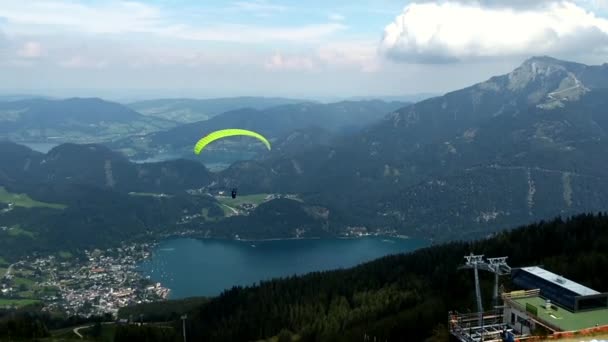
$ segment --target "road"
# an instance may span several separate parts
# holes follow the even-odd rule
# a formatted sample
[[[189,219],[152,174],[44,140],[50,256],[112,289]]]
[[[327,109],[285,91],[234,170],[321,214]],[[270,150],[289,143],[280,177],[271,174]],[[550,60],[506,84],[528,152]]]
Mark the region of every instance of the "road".
[[[74,334],[76,334],[81,340],[84,336],[79,332],[81,329],[86,329],[90,328],[94,326],[94,324],[87,324],[89,325],[80,326],[73,329]],[[110,324],[114,324],[116,323],[111,321],[109,322],[103,322],[100,324],[106,325]]]
[[[3,277],[7,277],[11,275],[10,274],[14,265],[16,265],[16,263],[14,263],[10,265],[7,269]]]
[[[235,214],[233,215],[237,215],[240,213],[237,210],[232,207],[229,206],[225,204],[221,204],[223,205],[229,209]]]
[[[76,334],[81,340],[83,337],[83,335],[78,332],[82,329],[86,329],[94,326],[92,325],[85,325],[87,326],[82,326],[74,328],[73,330],[74,334]]]
[[[74,334],[78,336],[81,340],[85,337],[80,333],[80,330],[85,329],[91,328],[95,325],[93,324],[87,324],[89,325],[85,325],[77,327],[76,327],[72,330]],[[148,322],[142,323],[132,322],[128,324],[138,325],[142,324],[143,325],[152,325],[161,324],[172,323],[170,322]],[[110,321],[108,322],[102,322],[101,324],[103,325],[116,324],[116,322]],[[166,327],[169,328],[171,327]]]

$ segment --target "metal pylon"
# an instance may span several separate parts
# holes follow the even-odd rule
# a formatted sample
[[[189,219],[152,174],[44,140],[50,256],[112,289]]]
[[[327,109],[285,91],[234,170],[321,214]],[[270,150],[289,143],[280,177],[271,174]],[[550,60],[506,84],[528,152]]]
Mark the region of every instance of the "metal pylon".
[[[498,284],[499,276],[509,274],[511,273],[511,268],[506,262],[507,257],[501,257],[497,258],[488,258],[487,260],[489,263],[489,267],[495,275],[495,279],[493,295],[493,303],[494,307],[497,307],[499,303],[498,302],[499,298],[498,293]]]
[[[486,260],[483,259],[484,255],[474,255],[472,252],[470,255],[463,257],[467,260],[465,264],[458,269],[474,269],[475,288],[477,309],[479,314],[479,325],[482,326],[483,310],[483,304],[481,296],[479,277],[479,271],[487,271],[495,274],[493,297],[493,304],[495,309],[498,305],[498,286],[499,276],[503,275],[510,274],[511,268],[507,265],[506,260],[509,257],[489,258]]]
[[[474,272],[475,284],[476,299],[478,312],[479,316],[479,324],[481,327],[482,321],[483,311],[483,307],[481,295],[479,279],[478,270],[480,265],[485,265],[485,262],[483,260],[483,255],[473,255],[472,253],[468,256],[464,256],[467,261],[465,265],[466,268],[473,268]]]

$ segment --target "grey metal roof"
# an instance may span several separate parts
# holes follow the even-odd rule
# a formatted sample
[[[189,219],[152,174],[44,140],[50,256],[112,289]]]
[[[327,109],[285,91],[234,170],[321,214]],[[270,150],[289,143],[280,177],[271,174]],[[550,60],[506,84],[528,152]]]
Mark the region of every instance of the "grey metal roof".
[[[556,274],[539,267],[535,266],[531,267],[524,267],[520,269],[538,277],[546,280],[558,286],[562,287],[571,291],[581,296],[596,295],[600,293],[592,289],[568,279],[567,279]]]

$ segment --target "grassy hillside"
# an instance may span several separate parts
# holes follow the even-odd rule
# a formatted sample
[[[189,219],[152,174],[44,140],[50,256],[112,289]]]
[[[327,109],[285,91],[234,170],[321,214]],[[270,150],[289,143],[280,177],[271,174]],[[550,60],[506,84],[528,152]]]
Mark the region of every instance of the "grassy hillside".
[[[54,203],[49,203],[37,201],[32,199],[26,194],[17,194],[8,192],[5,188],[0,186],[0,203],[11,204],[15,206],[27,208],[43,208],[60,209],[64,209],[68,206],[62,204]]]

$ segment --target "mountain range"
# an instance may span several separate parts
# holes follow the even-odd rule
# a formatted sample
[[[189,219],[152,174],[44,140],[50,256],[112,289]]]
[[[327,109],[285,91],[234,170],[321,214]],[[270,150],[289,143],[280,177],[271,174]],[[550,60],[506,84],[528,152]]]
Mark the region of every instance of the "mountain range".
[[[162,119],[144,116],[120,104],[106,101],[96,98],[73,98],[61,100],[40,99],[35,98],[12,101],[0,101],[0,138],[9,139],[14,141],[49,142],[81,142],[85,143],[107,141],[128,135],[137,135],[174,127],[177,123]]]
[[[329,133],[336,134],[350,133],[359,130],[373,122],[381,120],[386,114],[406,104],[399,102],[387,102],[376,100],[367,101],[348,101],[326,104],[310,102],[282,105],[260,110],[249,108],[243,108],[223,113],[207,120],[181,125],[175,128],[142,136],[129,137],[108,145],[114,149],[119,150],[133,158],[149,158],[160,152],[182,157],[193,157],[192,148],[195,142],[207,133],[224,128],[239,128],[253,130],[263,135],[273,142],[286,137],[295,130],[306,130],[312,127],[321,127]],[[221,141],[211,146],[206,154],[199,157],[220,159],[231,151],[247,152],[251,155],[265,150],[256,144],[250,144],[250,140],[231,139],[227,141]]]
[[[189,123],[207,120],[217,115],[222,113],[244,108],[248,108],[260,110],[282,105],[300,103],[309,101],[304,100],[280,98],[250,97],[232,97],[230,98],[198,99],[192,99],[184,98],[178,99],[161,99],[140,101],[127,104],[128,107],[144,115],[150,116],[181,123]]]
[[[608,166],[601,157],[608,152],[607,134],[608,126],[608,64],[591,66],[563,61],[548,57],[532,57],[509,74],[493,77],[484,82],[401,108],[386,116],[383,120],[328,146],[321,146],[287,155],[275,156],[266,160],[236,163],[221,175],[256,192],[269,190],[306,193],[307,199],[334,209],[337,215],[351,217],[351,224],[365,224],[370,228],[391,226],[409,234],[450,238],[491,234],[498,229],[558,215],[603,210],[608,199],[608,179],[603,171]]]
[[[121,154],[99,144],[61,144],[45,154],[11,142],[0,142],[0,229],[0,256],[10,260],[28,253],[112,246],[123,241],[158,237],[188,231],[194,236],[204,237],[231,238],[237,235],[250,239],[288,236],[298,228],[303,237],[333,235],[327,229],[327,218],[323,216],[323,208],[297,200],[281,198],[266,200],[253,210],[234,216],[225,210],[237,212],[209,194],[204,189],[228,190],[235,184],[219,184],[217,176],[199,162],[182,159],[155,163],[133,163]],[[17,227],[20,233],[15,235],[5,229]]]
[[[608,179],[603,171],[608,165],[601,156],[607,153],[608,113],[608,65],[590,66],[544,57],[533,57],[509,74],[494,77],[475,85],[409,105],[376,101],[327,104],[304,103],[274,107],[264,110],[243,109],[225,113],[208,120],[138,137],[141,145],[151,150],[180,147],[189,153],[192,143],[204,132],[240,123],[241,127],[257,130],[271,138],[276,148],[262,158],[236,162],[224,171],[213,173],[196,161],[178,160],[146,164],[132,164],[125,156],[98,145],[61,145],[45,155],[10,144],[1,147],[0,184],[16,191],[35,195],[36,199],[60,202],[62,191],[43,190],[53,186],[85,186],[111,193],[127,194],[131,192],[184,194],[187,190],[238,186],[240,194],[269,193],[298,194],[304,204],[294,206],[272,203],[255,214],[222,223],[230,233],[223,232],[218,224],[212,231],[226,237],[254,221],[258,227],[269,223],[264,210],[289,212],[305,219],[308,231],[326,234],[342,232],[349,226],[364,226],[370,231],[395,231],[402,234],[445,240],[493,235],[499,230],[534,220],[591,211],[603,211],[608,197]],[[219,143],[209,151],[220,155],[243,145],[245,152],[257,153],[257,145],[237,138],[237,142]],[[293,236],[295,222],[286,227],[274,227],[271,234],[276,237]],[[132,147],[136,140],[127,139],[113,144],[116,149]],[[324,212],[320,220],[319,215],[299,216],[301,212],[315,212],[315,207]],[[344,122],[354,122],[356,127],[348,126]]]

